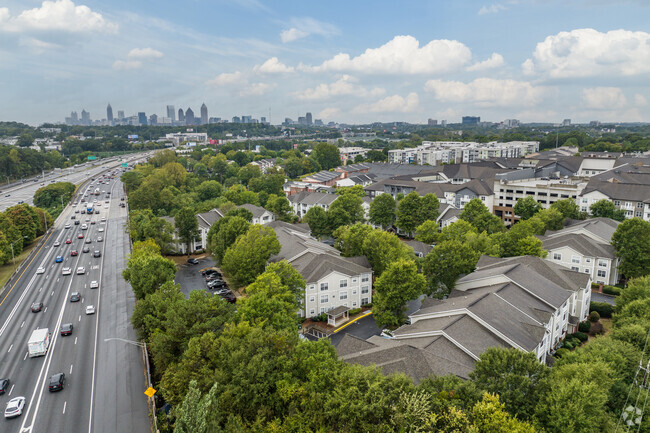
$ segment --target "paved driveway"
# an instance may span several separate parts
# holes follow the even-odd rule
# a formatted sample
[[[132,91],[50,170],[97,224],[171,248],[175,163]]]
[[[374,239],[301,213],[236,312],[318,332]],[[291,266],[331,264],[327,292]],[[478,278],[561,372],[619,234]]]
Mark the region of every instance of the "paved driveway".
[[[206,284],[205,279],[201,274],[201,270],[210,267],[215,266],[215,260],[209,256],[205,256],[207,257],[199,260],[199,265],[191,265],[186,263],[179,266],[175,278],[175,282],[181,285],[181,289],[186,298],[189,298],[189,293],[193,290],[202,290],[206,289]]]
[[[601,294],[602,293],[594,292],[592,291],[591,297],[591,301],[596,302],[604,302],[613,305],[615,305],[615,297]]]

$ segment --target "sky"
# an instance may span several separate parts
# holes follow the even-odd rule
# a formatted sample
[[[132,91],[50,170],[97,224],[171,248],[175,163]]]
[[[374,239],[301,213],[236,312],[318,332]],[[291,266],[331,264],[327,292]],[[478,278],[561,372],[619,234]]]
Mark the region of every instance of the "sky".
[[[73,111],[88,110],[93,120],[106,118],[106,104],[131,116],[141,111],[165,116],[167,104],[199,113],[202,102],[207,105],[210,117],[265,116],[274,124],[309,113],[325,122],[366,123],[377,121],[402,121],[425,124],[429,118],[456,123],[465,115],[480,116],[482,121],[560,122],[567,117],[576,122],[650,122],[650,1],[646,0],[329,0],[325,1],[253,0],[0,0],[0,120],[37,124],[62,120]]]

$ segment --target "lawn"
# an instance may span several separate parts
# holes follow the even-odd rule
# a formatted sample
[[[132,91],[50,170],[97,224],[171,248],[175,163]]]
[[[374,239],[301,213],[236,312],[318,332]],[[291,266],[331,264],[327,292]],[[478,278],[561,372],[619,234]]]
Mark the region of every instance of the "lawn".
[[[4,286],[11,276],[14,270],[14,265],[12,260],[11,260],[0,267],[0,289]],[[40,238],[38,238],[25,248],[19,255],[15,257],[16,267],[20,266],[20,265],[25,259],[31,251],[33,249],[38,245]]]

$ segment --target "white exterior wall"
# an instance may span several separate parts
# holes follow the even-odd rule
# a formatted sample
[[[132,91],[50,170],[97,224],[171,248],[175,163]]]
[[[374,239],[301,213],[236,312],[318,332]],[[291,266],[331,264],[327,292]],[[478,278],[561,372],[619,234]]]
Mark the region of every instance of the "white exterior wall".
[[[304,313],[306,317],[312,317],[320,314],[338,306],[346,306],[352,309],[361,307],[363,305],[372,303],[372,273],[350,276],[342,274],[338,272],[333,272],[318,281],[310,282],[306,284],[304,303]],[[346,286],[341,286],[341,281],[345,281]],[[322,285],[326,285],[327,288],[323,290]]]
[[[262,216],[258,218],[255,217],[251,220],[253,224],[257,224],[264,225],[269,223],[275,220],[275,215],[269,211],[265,211],[262,215]]]
[[[549,249],[546,259],[550,261],[566,268],[590,275],[593,282],[610,285],[615,285],[618,281],[618,273],[617,271],[618,259],[602,258],[595,256],[585,256],[567,246],[562,248]]]

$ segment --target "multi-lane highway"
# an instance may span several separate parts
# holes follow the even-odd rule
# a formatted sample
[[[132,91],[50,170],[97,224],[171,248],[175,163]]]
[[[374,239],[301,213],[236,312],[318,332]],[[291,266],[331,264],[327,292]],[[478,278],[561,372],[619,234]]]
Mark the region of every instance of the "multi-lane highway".
[[[118,172],[115,178],[98,187],[112,194],[86,195],[85,200],[99,200],[94,205],[100,214],[80,214],[86,203],[66,207],[44,243],[24,266],[19,279],[0,296],[0,377],[11,380],[7,394],[0,396],[0,408],[4,411],[5,403],[15,396],[24,396],[27,400],[21,417],[0,421],[0,431],[44,433],[61,432],[150,432],[146,397],[143,393],[147,385],[141,348],[125,341],[137,340],[129,320],[135,302],[132,292],[121,276],[129,250],[129,240],[125,229],[127,209],[120,207],[124,195]],[[29,358],[26,344],[34,329],[49,328],[51,335],[50,349],[45,356]],[[60,371],[66,375],[65,389],[54,393],[48,391],[49,378]],[[74,328],[70,336],[60,336],[61,324],[72,323]],[[32,302],[43,302],[42,312],[33,313],[30,309]],[[99,185],[87,183],[81,187],[82,194],[93,190]],[[71,292],[81,292],[80,302],[69,302]],[[87,315],[85,308],[90,305],[96,306],[96,314]],[[63,276],[61,271],[66,267],[72,268],[72,275]],[[99,288],[90,289],[92,280],[99,282]],[[79,267],[85,268],[85,274],[76,274]],[[55,263],[57,255],[63,257],[62,263]],[[44,273],[36,274],[39,267],[46,268]],[[89,247],[89,252],[83,253],[84,247]],[[102,256],[93,257],[98,250]]]

